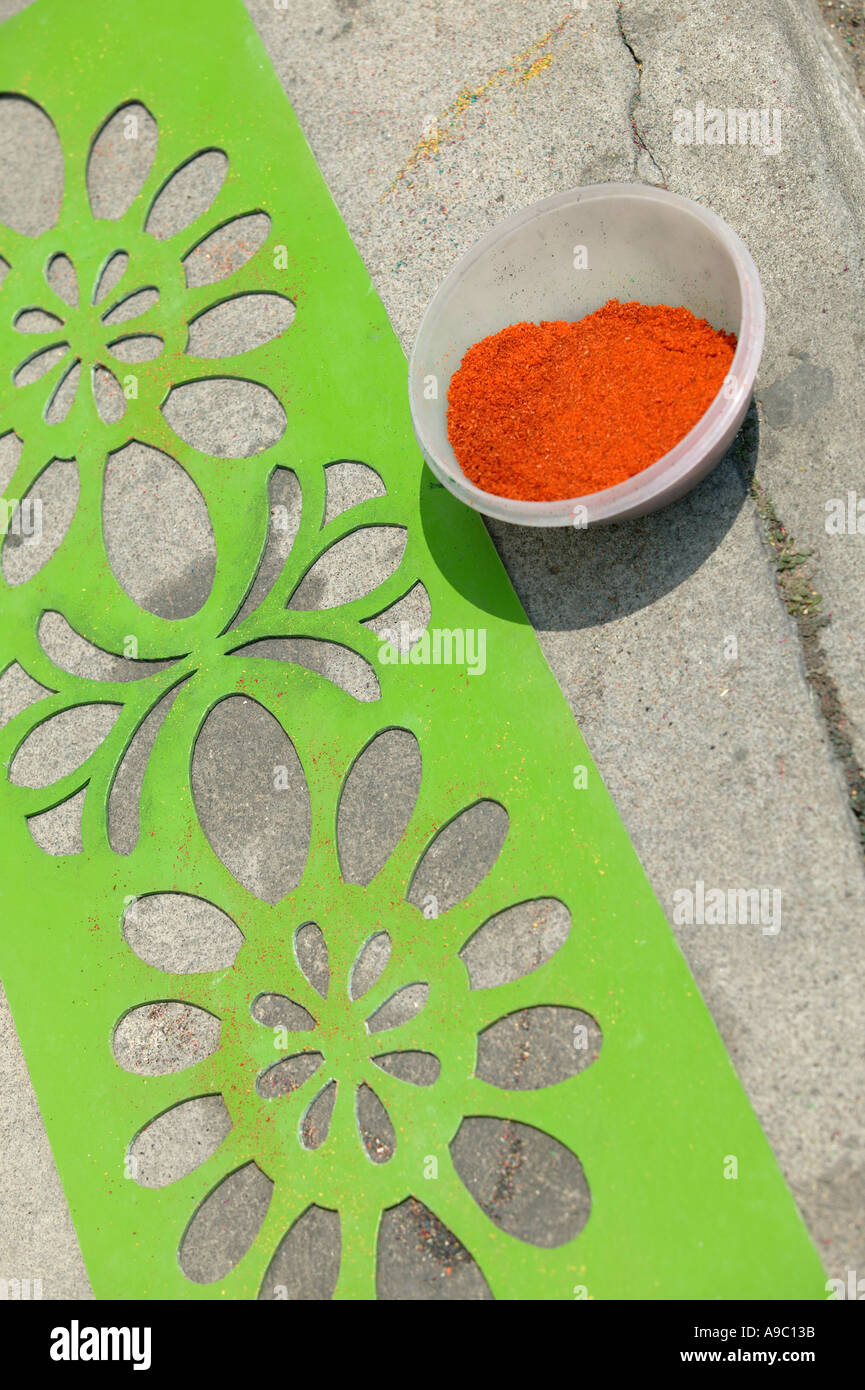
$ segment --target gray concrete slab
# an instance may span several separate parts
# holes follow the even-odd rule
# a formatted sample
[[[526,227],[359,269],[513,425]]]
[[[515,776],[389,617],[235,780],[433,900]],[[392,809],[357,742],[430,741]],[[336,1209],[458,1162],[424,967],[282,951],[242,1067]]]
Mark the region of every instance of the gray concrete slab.
[[[756,392],[760,410],[761,440],[758,475],[799,550],[809,550],[826,621],[821,638],[859,764],[865,763],[865,649],[860,620],[865,564],[865,504],[861,532],[846,526],[848,492],[863,498],[861,453],[865,422],[861,383],[865,354],[865,266],[861,247],[865,210],[865,108],[852,71],[810,0],[763,0],[739,7],[688,6],[626,1],[622,8],[623,24],[643,65],[638,121],[640,134],[664,169],[670,187],[712,207],[735,226],[755,254],[767,301],[768,331]],[[693,108],[700,99],[708,106],[779,111],[777,146],[681,145],[673,137],[676,109]],[[844,503],[844,532],[826,531],[835,514],[833,503]]]
[[[0,1279],[27,1282],[31,1298],[58,1299],[86,1299],[92,1296],[85,1268],[21,1049],[14,1029],[5,994],[0,986],[0,1194]]]
[[[825,535],[825,502],[854,487],[860,405],[855,396],[861,257],[854,243],[864,166],[855,88],[824,43],[816,8],[789,0],[739,0],[695,6],[591,0],[583,10],[552,3],[404,5],[392,0],[319,0],[283,12],[267,0],[248,0],[248,9],[407,352],[427,300],[457,256],[506,213],[573,184],[642,178],[710,203],[746,238],[764,277],[769,307],[767,350],[758,385],[758,406],[729,456],[692,495],[656,517],[594,533],[537,532],[495,525],[492,534],[655,888],[832,1276],[865,1264],[863,1218],[865,1057],[859,1039],[865,968],[865,875],[842,769],[804,666],[801,624],[785,610],[750,488],[756,474],[800,545],[813,547],[829,625],[818,633],[857,757],[865,727],[856,610],[862,588],[862,537]],[[0,1011],[0,1063],[15,1141],[4,1169],[11,1219],[0,1219],[0,1275],[36,1275],[60,1254],[44,1296],[88,1295],[88,1286],[9,1018]],[[486,1297],[479,1274],[418,1203],[392,1216],[382,1292],[411,1286],[415,1297],[443,1297],[442,1269],[449,1260],[460,1274],[450,1296]],[[674,145],[674,111],[698,102],[747,108],[778,105],[783,112],[779,150]],[[711,887],[779,892],[781,914],[768,926],[685,926],[674,921],[677,896],[700,881]],[[200,582],[212,560],[207,527],[186,516],[186,564],[175,572],[152,566],[141,596],[164,605]],[[466,1136],[461,1140],[467,1175],[483,1193],[514,1152],[514,1135]],[[189,1263],[200,1277],[226,1256],[225,1242],[204,1221]],[[179,1125],[180,1157],[219,1130],[218,1115]],[[333,1233],[323,1225],[297,1238],[325,1270]],[[179,1041],[164,1019],[144,1019],[147,1049],[170,1049]],[[555,1223],[555,1203],[523,1212],[518,1183],[507,1219]],[[555,1045],[522,1038],[522,1063],[555,1066]],[[456,875],[487,852],[492,829],[467,836]],[[490,1041],[492,1069],[512,1067],[512,1037]],[[238,1225],[255,1207],[254,1183],[237,1187]],[[81,662],[68,634],[57,632],[57,651]],[[158,1174],[161,1161],[150,1135],[141,1155]],[[39,1223],[20,1220],[37,1187]],[[7,707],[32,695],[20,681],[7,694]],[[19,0],[0,0],[0,18],[24,7]],[[254,781],[243,797],[248,811],[256,798]],[[578,1194],[579,1175],[562,1176]]]

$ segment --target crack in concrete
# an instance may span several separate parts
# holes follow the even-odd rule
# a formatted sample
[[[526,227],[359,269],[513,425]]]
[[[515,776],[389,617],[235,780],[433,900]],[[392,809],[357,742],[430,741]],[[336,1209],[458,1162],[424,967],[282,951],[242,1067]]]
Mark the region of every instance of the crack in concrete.
[[[618,0],[616,15],[619,35],[637,69],[637,77],[629,103],[628,116],[636,152],[634,164],[635,175],[639,175],[649,182],[667,188],[666,174],[644,140],[636,121],[636,110],[640,103],[642,91],[643,61],[636,53],[625,31],[622,13],[622,0]]]

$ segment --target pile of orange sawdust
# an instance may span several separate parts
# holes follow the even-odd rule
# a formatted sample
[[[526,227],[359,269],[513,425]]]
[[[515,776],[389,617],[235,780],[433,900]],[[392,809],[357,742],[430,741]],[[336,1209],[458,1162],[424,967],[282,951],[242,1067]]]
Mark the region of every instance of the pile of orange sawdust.
[[[729,372],[736,346],[735,335],[719,331],[684,308],[612,300],[582,320],[515,324],[478,342],[467,351],[448,388],[447,433],[461,468],[475,485],[490,493],[521,500],[541,501],[575,498],[610,487],[647,468],[675,446],[701,418],[719,392]]]

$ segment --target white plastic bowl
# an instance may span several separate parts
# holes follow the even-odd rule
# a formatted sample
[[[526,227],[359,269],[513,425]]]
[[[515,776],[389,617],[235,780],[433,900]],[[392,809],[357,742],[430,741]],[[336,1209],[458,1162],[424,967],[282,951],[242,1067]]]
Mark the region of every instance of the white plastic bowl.
[[[451,270],[425,312],[409,362],[409,399],[415,433],[427,463],[440,480],[460,500],[492,517],[523,525],[555,526],[607,522],[648,514],[686,493],[718,462],[733,441],[745,416],[764,343],[765,306],[757,268],[742,241],[718,215],[689,199],[652,186],[628,183],[587,186],[548,197],[504,220],[479,241]],[[613,298],[685,307],[717,329],[735,333],[739,342],[727,383],[694,428],[666,455],[625,482],[589,495],[561,501],[533,502],[509,499],[478,489],[463,473],[448,439],[446,421],[449,382],[470,345],[519,321],[578,320]],[[580,246],[586,249],[588,268],[574,268]]]

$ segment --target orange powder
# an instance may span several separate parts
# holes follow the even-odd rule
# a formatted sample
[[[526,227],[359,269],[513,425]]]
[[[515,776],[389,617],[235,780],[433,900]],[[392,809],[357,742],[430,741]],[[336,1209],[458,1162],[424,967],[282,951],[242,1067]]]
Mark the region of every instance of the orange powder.
[[[448,388],[447,434],[466,477],[484,491],[511,498],[536,501],[568,499],[593,493],[621,482],[656,462],[692,429],[717,396],[729,372],[736,346],[735,335],[716,330],[684,308],[612,300],[582,320],[515,324],[478,342],[467,351]]]

